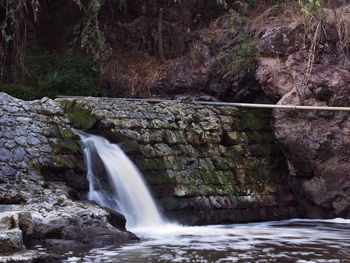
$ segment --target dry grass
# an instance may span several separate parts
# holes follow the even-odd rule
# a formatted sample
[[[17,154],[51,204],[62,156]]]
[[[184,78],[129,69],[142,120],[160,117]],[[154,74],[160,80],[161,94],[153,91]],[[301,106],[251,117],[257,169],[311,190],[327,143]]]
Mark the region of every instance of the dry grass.
[[[335,15],[335,24],[338,34],[340,41],[340,46],[343,52],[348,54],[350,42],[350,6],[344,6],[334,11]]]
[[[309,91],[307,87],[314,64],[317,58],[319,43],[325,41],[329,38],[329,30],[337,30],[341,50],[347,58],[350,53],[350,5],[343,5],[338,1],[323,1],[323,8],[317,9],[302,10],[296,1],[290,1],[269,6],[254,19],[252,25],[252,30],[257,35],[259,34],[259,30],[263,30],[265,24],[268,29],[272,26],[294,25],[303,24],[304,26],[303,42],[304,42],[303,49],[307,50],[308,54],[308,58],[305,70],[305,79],[302,86],[298,87],[297,91],[302,99],[308,96]]]
[[[132,97],[149,97],[152,93],[151,88],[155,86],[155,82],[163,77],[169,64],[162,64],[155,59],[145,58],[126,51],[114,50],[113,58],[105,65],[103,69],[103,73],[106,78],[110,80],[110,83],[118,83],[118,85],[125,85],[125,87],[129,88],[128,94]],[[111,87],[112,89],[117,87]]]

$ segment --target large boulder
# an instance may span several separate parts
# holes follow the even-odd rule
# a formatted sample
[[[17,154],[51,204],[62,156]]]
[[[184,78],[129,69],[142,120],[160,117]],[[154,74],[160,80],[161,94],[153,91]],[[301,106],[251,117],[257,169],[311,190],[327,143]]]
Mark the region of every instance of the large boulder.
[[[21,251],[24,249],[23,238],[23,234],[21,228],[22,227],[27,231],[30,229],[31,225],[26,219],[29,216],[25,213],[13,212],[4,212],[0,214],[0,253],[8,253]]]
[[[117,218],[110,222],[114,225],[109,223],[111,218],[116,217],[116,213],[101,208],[97,205],[89,202],[73,202],[69,200],[59,201],[55,203],[42,203],[39,205],[31,205],[27,210],[31,211],[33,218],[33,230],[31,235],[29,236],[33,245],[38,243],[51,248],[59,247],[68,250],[73,248],[76,249],[87,247],[118,244],[131,240],[137,240],[137,237],[132,233],[125,231],[125,220],[116,224]]]

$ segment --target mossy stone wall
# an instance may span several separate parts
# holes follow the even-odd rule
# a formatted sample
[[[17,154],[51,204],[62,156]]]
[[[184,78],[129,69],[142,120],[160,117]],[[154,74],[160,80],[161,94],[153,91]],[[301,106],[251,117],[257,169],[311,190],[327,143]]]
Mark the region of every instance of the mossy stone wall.
[[[143,173],[152,191],[166,214],[186,222],[195,223],[209,223],[251,221],[287,218],[296,214],[285,179],[287,172],[285,162],[275,145],[270,126],[270,111],[239,109],[231,107],[215,107],[171,102],[152,104],[145,102],[125,101],[91,98],[82,99],[59,99],[66,110],[67,116],[82,116],[86,119],[85,113],[89,112],[89,125],[83,126],[78,118],[71,118],[72,125],[107,137],[115,143],[120,143],[122,147],[135,162]]]

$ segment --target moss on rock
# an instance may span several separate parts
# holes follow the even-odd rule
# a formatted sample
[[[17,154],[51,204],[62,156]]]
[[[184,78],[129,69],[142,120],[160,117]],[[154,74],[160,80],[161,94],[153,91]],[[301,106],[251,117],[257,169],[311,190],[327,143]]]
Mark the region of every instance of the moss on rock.
[[[81,108],[74,107],[71,111],[67,116],[70,121],[74,127],[79,128],[77,129],[87,130],[91,129],[96,121],[96,119],[92,116],[90,111],[83,109],[79,109]]]
[[[145,158],[143,162],[143,169],[146,171],[160,171],[168,169],[165,161],[163,158],[155,158],[149,159]]]

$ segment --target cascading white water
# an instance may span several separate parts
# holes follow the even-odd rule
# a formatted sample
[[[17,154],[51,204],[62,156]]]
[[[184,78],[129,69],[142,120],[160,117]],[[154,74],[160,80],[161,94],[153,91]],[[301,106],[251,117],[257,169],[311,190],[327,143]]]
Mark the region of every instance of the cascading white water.
[[[111,143],[104,138],[79,131],[74,132],[80,136],[84,149],[84,154],[87,170],[87,176],[89,183],[89,188],[88,199],[96,202],[101,206],[107,207],[117,211],[124,215],[127,221],[127,227],[151,227],[163,224],[163,220],[149,192],[141,174],[136,167],[117,145]],[[102,169],[107,177],[107,182],[104,182],[94,174]]]

